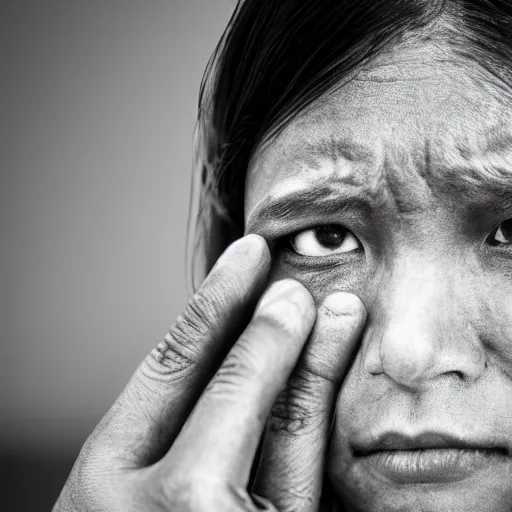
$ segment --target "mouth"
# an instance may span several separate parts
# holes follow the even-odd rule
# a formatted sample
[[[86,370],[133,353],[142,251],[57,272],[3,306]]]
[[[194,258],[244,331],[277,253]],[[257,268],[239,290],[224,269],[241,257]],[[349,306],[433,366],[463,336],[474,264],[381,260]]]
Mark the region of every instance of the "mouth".
[[[468,478],[477,473],[493,468],[499,465],[510,464],[509,450],[504,446],[497,446],[492,442],[473,440],[464,440],[449,435],[437,433],[425,433],[411,438],[398,433],[387,433],[374,441],[367,443],[353,446],[354,460],[372,473],[376,473],[396,484],[440,484],[460,481]]]

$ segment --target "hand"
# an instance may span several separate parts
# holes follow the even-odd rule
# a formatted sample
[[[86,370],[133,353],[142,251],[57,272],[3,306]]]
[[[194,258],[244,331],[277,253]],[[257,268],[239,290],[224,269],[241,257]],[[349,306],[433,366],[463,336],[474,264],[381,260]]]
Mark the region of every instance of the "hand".
[[[265,241],[257,235],[249,235],[229,246],[161,344],[146,357],[112,407],[85,443],[53,511],[184,511],[197,512],[277,510],[317,511],[323,475],[323,462],[334,400],[364,320],[364,308],[356,296],[340,293],[329,296],[317,313],[313,298],[301,284],[289,279],[272,284],[255,307],[266,282],[270,266],[270,255]],[[254,458],[270,412],[270,416],[254,485],[255,495],[248,488]]]

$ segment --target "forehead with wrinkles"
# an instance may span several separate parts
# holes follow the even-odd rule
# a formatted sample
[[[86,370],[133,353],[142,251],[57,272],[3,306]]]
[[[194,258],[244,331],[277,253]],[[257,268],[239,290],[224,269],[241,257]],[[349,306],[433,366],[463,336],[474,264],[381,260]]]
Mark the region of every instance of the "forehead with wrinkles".
[[[499,193],[512,178],[512,94],[499,80],[476,63],[462,60],[447,49],[431,44],[408,46],[379,57],[352,80],[324,98],[288,125],[281,134],[261,147],[251,160],[246,181],[246,214],[248,218],[261,201],[291,189],[340,180],[342,186],[381,204],[392,195],[394,205],[414,208],[429,207],[433,197],[450,194],[465,195],[476,201],[488,192]]]

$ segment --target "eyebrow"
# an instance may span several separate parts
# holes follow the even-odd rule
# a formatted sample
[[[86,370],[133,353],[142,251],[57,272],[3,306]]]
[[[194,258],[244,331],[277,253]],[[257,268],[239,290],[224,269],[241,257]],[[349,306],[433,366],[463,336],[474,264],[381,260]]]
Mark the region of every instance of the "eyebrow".
[[[246,232],[268,232],[277,231],[281,222],[298,222],[313,216],[320,217],[349,212],[358,212],[368,218],[372,217],[379,208],[381,212],[387,196],[385,186],[362,186],[361,182],[347,176],[343,179],[327,185],[306,187],[302,189],[269,196],[261,200],[247,219]],[[450,169],[444,168],[445,175],[441,192],[437,183],[435,195],[442,194],[451,190],[454,199],[459,195],[467,195],[468,210],[481,211],[483,201],[486,209],[498,212],[512,208],[512,177],[506,167],[498,162],[492,162],[489,167],[494,168],[494,173],[484,172],[472,165],[468,165],[468,155],[462,155],[466,165],[455,165]],[[294,161],[302,163],[313,169],[319,164],[318,158],[338,163],[340,159],[360,162],[371,158],[372,154],[368,147],[345,138],[326,137],[314,142],[303,141],[292,145],[287,150],[294,154]],[[489,138],[487,154],[497,152],[500,157],[511,148],[512,137],[509,133],[504,136],[500,131]],[[428,177],[422,176],[427,182],[437,176],[429,168]]]
[[[342,195],[331,187],[324,186],[293,191],[276,197],[272,196],[263,199],[249,218],[247,224],[247,232],[252,232],[259,229],[269,221],[289,221],[316,213],[320,215],[333,215],[350,209],[359,211],[366,216],[371,216],[373,209],[368,199],[361,195],[361,189],[357,195],[353,192]]]

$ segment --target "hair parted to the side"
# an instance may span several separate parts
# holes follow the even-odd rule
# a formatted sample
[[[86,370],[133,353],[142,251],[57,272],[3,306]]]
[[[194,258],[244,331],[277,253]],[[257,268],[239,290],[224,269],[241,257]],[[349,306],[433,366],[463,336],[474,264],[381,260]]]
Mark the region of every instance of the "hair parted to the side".
[[[425,38],[438,21],[443,20],[450,29],[447,38],[454,51],[474,59],[510,85],[512,49],[512,0],[307,0],[239,0],[227,27],[208,64],[201,84],[194,144],[195,157],[187,238],[187,255],[189,284],[193,292],[196,288],[196,268],[201,270],[200,281],[206,275],[225,248],[244,234],[244,191],[247,166],[256,147],[278,133],[292,119],[325,93],[340,85],[363,64],[408,36],[421,32]]]

